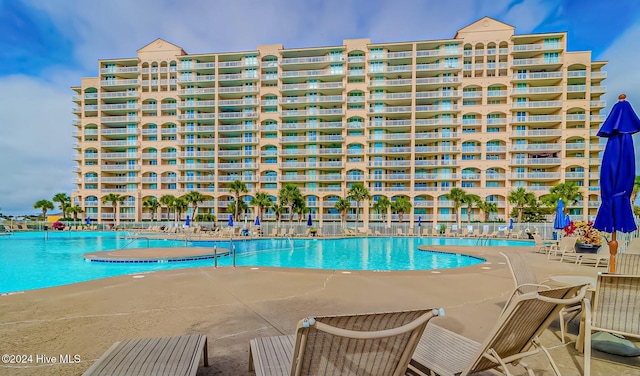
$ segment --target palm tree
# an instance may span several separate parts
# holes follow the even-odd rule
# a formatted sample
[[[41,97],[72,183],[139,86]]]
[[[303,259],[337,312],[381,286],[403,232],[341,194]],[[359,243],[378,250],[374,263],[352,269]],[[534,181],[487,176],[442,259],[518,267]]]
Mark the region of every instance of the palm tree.
[[[560,183],[550,188],[549,193],[541,197],[541,201],[547,206],[555,209],[557,205],[559,199],[562,199],[565,204],[565,209],[564,207],[565,214],[568,209],[568,206],[575,204],[580,200],[583,199],[583,195],[578,185],[574,182],[567,182],[565,183]]]
[[[348,190],[348,198],[352,199],[352,200],[356,201],[356,228],[358,225],[359,205],[360,201],[372,199],[368,190],[363,183],[354,183],[352,187]]]
[[[66,216],[67,210],[70,205],[70,197],[65,193],[56,193],[52,199],[53,202],[55,202],[59,203],[59,208],[61,209],[62,213],[62,217],[65,218]]]
[[[336,202],[335,204],[335,208],[340,212],[341,218],[341,222],[343,223],[343,227],[346,220],[347,214],[349,209],[351,205],[349,200],[344,198],[339,198]]]
[[[241,181],[236,179],[230,184],[228,188],[229,192],[233,193],[234,195],[236,205],[234,218],[238,219],[239,206],[240,196],[241,193],[248,193],[248,191],[247,187],[245,183]]]
[[[386,196],[382,196],[378,198],[373,205],[373,210],[381,214],[383,222],[386,224],[386,217],[388,212],[388,208],[391,206],[391,202]]]
[[[176,213],[175,222],[176,220],[176,222],[181,220],[181,215],[184,211],[188,210],[188,205],[187,201],[183,198],[182,197],[178,197],[173,201],[172,205]]]
[[[245,213],[248,208],[247,204],[244,201],[240,200],[242,201],[234,202],[236,201],[229,203],[229,204],[226,209],[226,212],[230,214],[234,214],[234,218],[237,222],[239,220],[238,215],[233,213]]]
[[[484,222],[488,222],[489,220],[490,213],[498,211],[497,210],[497,204],[496,202],[488,201],[484,200],[486,201],[477,203],[477,207],[484,213]]]
[[[34,209],[41,209],[42,211],[42,220],[46,222],[46,214],[48,210],[52,210],[54,209],[54,205],[51,201],[44,199],[37,201],[34,205]]]
[[[459,188],[451,188],[450,192],[443,196],[448,200],[452,201],[454,206],[454,210],[456,217],[457,224],[460,226],[461,220],[460,209],[465,202],[465,198],[467,194],[465,191]]]
[[[268,193],[257,191],[255,195],[250,201],[250,205],[257,208],[257,214],[261,221],[265,210],[269,209],[269,208],[273,207],[274,203],[272,198]]]
[[[471,221],[471,216],[474,204],[475,205],[476,205],[481,202],[481,200],[479,196],[474,194],[466,194],[463,199],[463,203],[466,204],[467,208],[468,223],[472,222]]]
[[[125,197],[115,193],[112,193],[108,194],[102,198],[102,202],[105,203],[111,202],[115,218],[115,220],[116,226],[119,222],[119,216],[117,211],[117,207],[118,203],[122,203],[125,201]]]
[[[186,204],[191,204],[193,209],[192,212],[192,218],[195,222],[197,216],[197,212],[198,206],[199,203],[206,200],[211,199],[211,196],[203,195],[199,192],[197,191],[192,191],[181,197],[188,203]]]
[[[293,209],[294,211],[297,215],[298,219],[298,223],[301,223],[306,213],[309,212],[309,208],[307,207],[305,202],[303,198],[301,196],[296,202]]]
[[[277,203],[274,203],[271,208],[274,213],[276,219],[277,227],[280,223],[281,216],[286,210],[287,209],[283,206]]]
[[[402,197],[397,197],[392,203],[391,205],[392,211],[398,214],[399,218],[399,222],[402,222],[404,213],[411,211],[412,205],[408,198],[404,197],[400,196]]]
[[[524,187],[519,187],[515,190],[510,192],[509,196],[507,198],[508,201],[516,206],[518,213],[517,222],[521,224],[522,214],[525,206],[530,204],[536,201],[536,197],[533,193],[529,192],[528,193]]]
[[[155,197],[151,196],[152,197],[145,197],[143,201],[143,207],[149,209],[149,210],[151,214],[151,219],[152,223],[154,221],[154,217],[157,211],[157,209],[162,205],[157,200]]]
[[[170,218],[171,210],[173,207],[173,202],[175,201],[176,197],[172,195],[164,195],[160,197],[159,201],[161,205],[162,206],[166,206],[168,211],[168,214],[167,219],[169,220]]]
[[[294,207],[298,199],[302,197],[298,187],[294,184],[285,184],[281,189],[279,193],[279,200],[281,205],[289,208],[290,217],[289,218],[289,222],[292,222],[293,218],[294,211]]]
[[[70,207],[66,210],[70,213],[72,213],[73,217],[74,223],[78,220],[78,215],[82,213],[83,213],[83,211],[82,207],[78,205],[75,205]]]

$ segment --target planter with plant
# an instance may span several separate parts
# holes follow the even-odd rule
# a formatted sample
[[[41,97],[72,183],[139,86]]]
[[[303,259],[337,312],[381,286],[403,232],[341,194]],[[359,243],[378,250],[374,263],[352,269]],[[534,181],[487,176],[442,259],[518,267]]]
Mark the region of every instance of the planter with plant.
[[[592,222],[576,221],[572,221],[569,226],[566,226],[564,230],[566,236],[573,236],[577,238],[575,248],[576,252],[581,253],[597,253],[598,250],[603,243],[604,233],[594,228]]]
[[[439,224],[437,228],[439,233],[442,234],[444,234],[446,230],[446,225],[444,224]]]

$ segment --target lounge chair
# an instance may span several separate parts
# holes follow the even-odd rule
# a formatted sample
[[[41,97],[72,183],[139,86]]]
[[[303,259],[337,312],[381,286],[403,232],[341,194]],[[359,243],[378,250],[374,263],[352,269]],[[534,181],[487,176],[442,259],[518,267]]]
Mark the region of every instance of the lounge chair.
[[[578,349],[584,348],[584,376],[590,376],[591,350],[591,333],[595,331],[606,332],[627,337],[640,338],[640,303],[637,297],[640,292],[640,275],[606,274],[598,274],[594,303],[592,308],[589,300],[585,300],[585,318],[584,341],[578,340]]]
[[[545,242],[539,234],[534,234],[533,236],[535,243],[533,247],[533,252],[542,253],[546,253],[548,252],[550,247],[550,243]]]
[[[574,257],[577,264],[582,265],[592,264],[596,267],[601,266],[607,266],[610,256],[610,251],[609,246],[605,241],[595,254],[585,253],[575,253],[575,255],[568,254],[564,257],[568,256],[568,260]]]
[[[286,237],[287,235],[287,229],[283,227],[280,232],[278,236],[281,237]]]
[[[379,230],[375,230],[374,233],[375,236],[382,236],[382,235]]]
[[[174,337],[137,339],[133,339],[117,342],[94,363],[82,376],[135,375],[145,376],[170,375],[194,376],[197,372],[201,356],[204,358],[204,366],[208,368],[207,336],[194,334]]]
[[[479,229],[475,229],[471,226],[469,226],[467,230],[466,238],[467,237],[479,237],[480,235]]]
[[[424,228],[422,231],[422,236],[431,236],[431,229],[427,228]]]
[[[33,230],[29,229],[25,223],[19,223],[18,226],[19,230],[22,231],[31,231]]]
[[[397,231],[397,236],[404,236],[404,234],[402,228],[398,228]]]
[[[487,238],[498,238],[499,236],[499,231],[494,231],[486,235]]]
[[[407,234],[407,236],[414,236],[413,228],[409,228]]]
[[[506,260],[510,271],[515,283],[515,289],[512,295],[507,302],[504,309],[506,310],[511,300],[518,295],[549,289],[551,288],[545,284],[546,280],[539,283],[529,262],[523,254],[516,251],[499,252]],[[581,303],[576,304],[564,307],[559,313],[559,321],[561,333],[561,341],[565,344],[565,335],[567,324],[581,312],[582,307]]]
[[[409,362],[422,333],[430,319],[443,314],[442,309],[429,309],[410,311],[339,316],[311,317],[302,320],[298,323],[295,336],[281,336],[256,338],[250,341],[249,370],[255,370],[256,376],[273,375],[363,375],[397,376],[405,375]]]
[[[273,227],[271,231],[269,236],[272,237],[277,237],[278,235],[278,231],[277,227]]]
[[[616,272],[619,274],[640,275],[640,254],[621,253],[616,255]]]
[[[556,375],[561,374],[548,352],[541,344],[539,338],[564,306],[579,303],[584,297],[588,286],[572,286],[524,294],[516,297],[507,307],[486,339],[481,344],[432,323],[428,325],[417,347],[410,365],[410,370],[424,375],[428,374],[447,375],[453,376],[475,374],[487,370],[501,370],[503,374],[512,375],[505,364],[523,365],[529,374],[534,375],[533,370],[520,360],[543,351]]]
[[[564,237],[556,244],[551,245],[547,252],[548,259],[550,259],[551,255],[558,256],[559,254],[562,260],[564,253],[575,253],[575,245],[578,237]]]

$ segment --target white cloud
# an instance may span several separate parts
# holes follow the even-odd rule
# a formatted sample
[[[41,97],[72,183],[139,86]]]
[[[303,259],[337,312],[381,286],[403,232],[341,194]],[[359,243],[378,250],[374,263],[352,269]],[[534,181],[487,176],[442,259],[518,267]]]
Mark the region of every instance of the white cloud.
[[[549,14],[555,11],[557,7],[561,6],[561,2],[551,2],[543,0],[525,0],[520,3],[513,5],[503,17],[503,21],[516,27],[519,33],[529,33],[542,23]]]
[[[607,88],[607,92],[605,96],[608,106],[604,113],[608,114],[611,108],[617,101],[618,95],[624,93],[627,95],[627,101],[629,101],[637,114],[640,115],[640,75],[640,70],[637,69],[637,65],[640,60],[640,49],[636,48],[637,44],[640,39],[640,21],[638,21],[623,33],[604,51],[597,58],[600,60],[608,60],[608,64],[604,67],[607,72],[607,78],[603,83]],[[635,137],[636,155],[636,174],[640,176],[640,134]]]
[[[71,131],[71,92],[68,88],[23,76],[0,77],[0,102],[3,108],[0,123],[2,134],[0,138],[0,161],[2,161],[2,179],[0,183],[0,205],[2,213],[15,215],[33,213],[33,204],[40,199],[50,199],[57,192],[70,192],[73,187],[71,183],[73,176],[71,170],[73,166],[72,157],[73,153]]]

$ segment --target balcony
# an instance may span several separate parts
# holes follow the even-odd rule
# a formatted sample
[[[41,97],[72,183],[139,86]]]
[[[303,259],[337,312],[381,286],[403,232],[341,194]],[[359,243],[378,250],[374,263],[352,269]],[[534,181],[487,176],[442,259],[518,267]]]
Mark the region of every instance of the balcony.
[[[313,56],[309,57],[289,58],[284,58],[279,61],[281,65],[304,64],[321,63],[325,63],[331,61],[335,61],[339,62],[344,60],[342,59],[336,60],[332,59],[328,56]]]
[[[511,89],[511,95],[517,95],[538,94],[559,94],[563,92],[563,86],[546,86],[544,87],[539,87],[517,88]]]
[[[209,101],[187,101],[179,102],[177,105],[178,108],[190,108],[209,107],[214,107],[215,105],[215,101],[211,100],[207,100]]]
[[[136,141],[125,140],[122,140],[118,141],[103,141],[99,144],[103,147],[138,147],[140,143]]]
[[[102,117],[101,116],[100,121],[105,124],[114,123],[136,123],[140,122],[140,117],[134,116],[109,116],[107,117]]]
[[[412,84],[412,80],[410,79],[395,79],[391,80],[372,80],[369,82],[369,86],[373,87],[392,86],[411,86]]]
[[[562,115],[537,115],[535,116],[522,116],[512,117],[511,120],[512,123],[553,123],[562,121]]]
[[[431,85],[452,84],[459,83],[459,78],[457,77],[433,77],[429,78],[417,78],[416,80],[416,84],[419,85]]]
[[[555,43],[553,44],[521,44],[512,46],[512,52],[529,52],[536,51],[561,50],[562,48],[561,43]]]
[[[280,73],[280,77],[284,78],[307,77],[312,77],[334,75],[344,75],[344,71],[342,69],[336,70],[325,69],[321,70],[310,70],[288,71],[283,71]]]
[[[520,180],[524,179],[529,180],[556,180],[561,178],[561,172],[529,172],[527,173],[512,173],[509,179],[516,180]]]
[[[512,64],[514,66],[531,66],[552,65],[562,65],[562,59],[558,58],[534,58],[532,59],[513,59]]]
[[[538,136],[547,137],[557,137],[561,136],[563,131],[560,129],[542,129],[540,130],[517,130],[511,132],[511,137],[534,137]]]
[[[314,129],[328,129],[335,128],[340,129],[344,126],[342,122],[336,121],[338,122],[329,122],[297,123],[284,123],[279,125],[279,129],[284,130],[290,129],[291,130]]]
[[[139,171],[140,169],[140,165],[134,164],[130,165],[126,164],[127,165],[100,165],[100,170],[103,171]]]
[[[200,120],[215,119],[215,114],[213,113],[201,113],[197,114],[184,114],[178,115],[178,120],[184,121],[195,120]]]
[[[546,143],[544,144],[515,144],[511,146],[511,151],[527,151],[531,152],[538,151],[544,151],[548,152],[561,151],[562,145],[558,143]]]
[[[536,80],[557,79],[563,79],[563,72],[535,72],[533,73],[520,73],[512,75],[511,80]]]
[[[538,166],[547,165],[558,165],[562,162],[560,158],[515,158],[517,159],[512,159],[508,162],[512,165],[534,165]]]
[[[100,83],[101,86],[133,86],[138,85],[138,80],[136,79],[111,79],[107,80],[101,80]]]
[[[187,89],[183,89],[178,91],[178,95],[184,96],[189,95],[211,95],[215,94],[215,89],[213,88],[191,88]]]
[[[412,107],[410,106],[382,106],[384,107],[379,107],[369,108],[367,112],[370,114],[379,113],[411,113],[412,111]]]
[[[232,119],[251,118],[255,118],[259,117],[257,112],[247,111],[239,111],[237,112],[222,112],[218,113],[218,118],[221,119]]]
[[[312,90],[335,89],[343,89],[344,85],[342,82],[331,82],[327,83],[313,83],[291,84],[285,84],[281,85],[281,91],[297,91]]]

